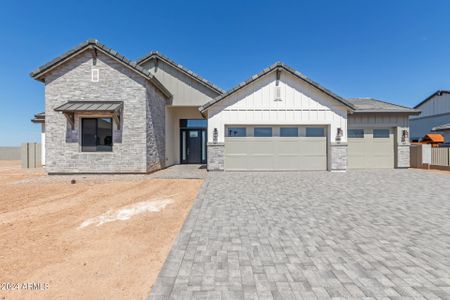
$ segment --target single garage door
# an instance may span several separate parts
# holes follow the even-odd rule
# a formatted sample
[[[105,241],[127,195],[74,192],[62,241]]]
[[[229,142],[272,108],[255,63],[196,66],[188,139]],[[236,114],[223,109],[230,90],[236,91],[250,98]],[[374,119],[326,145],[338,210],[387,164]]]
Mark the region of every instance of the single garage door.
[[[272,127],[228,127],[227,131],[228,133],[225,139],[225,170],[233,170],[237,171],[246,170],[327,170],[327,148],[326,127]]]
[[[394,133],[392,129],[355,129],[348,129],[348,169],[364,169],[387,168],[394,168]]]

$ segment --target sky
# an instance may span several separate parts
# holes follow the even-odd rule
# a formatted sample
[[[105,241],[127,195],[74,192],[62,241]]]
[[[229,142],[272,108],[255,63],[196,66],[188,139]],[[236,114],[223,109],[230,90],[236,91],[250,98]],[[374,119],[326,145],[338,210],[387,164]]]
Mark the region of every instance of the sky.
[[[346,0],[286,1],[282,0],[236,1],[232,0],[222,1],[133,1],[89,1],[85,0],[69,1],[16,1],[2,0],[0,4],[0,101],[1,105],[0,130],[0,146],[15,146],[25,142],[38,142],[40,138],[40,126],[29,122],[34,114],[44,110],[44,85],[30,77],[30,72],[86,40],[94,38],[132,60],[136,60],[152,50],[157,50],[226,90],[255,74],[277,61],[284,62],[342,97],[372,97],[407,106],[414,106],[438,89],[450,89],[450,0]]]

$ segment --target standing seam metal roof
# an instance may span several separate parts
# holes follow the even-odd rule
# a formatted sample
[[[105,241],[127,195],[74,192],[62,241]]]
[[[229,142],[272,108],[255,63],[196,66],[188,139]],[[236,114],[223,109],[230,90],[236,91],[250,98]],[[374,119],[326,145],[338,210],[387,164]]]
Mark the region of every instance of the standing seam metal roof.
[[[94,111],[102,111],[113,112],[121,109],[123,105],[123,101],[113,101],[109,102],[101,101],[70,101],[54,109],[56,111],[68,112],[85,111],[91,112]]]

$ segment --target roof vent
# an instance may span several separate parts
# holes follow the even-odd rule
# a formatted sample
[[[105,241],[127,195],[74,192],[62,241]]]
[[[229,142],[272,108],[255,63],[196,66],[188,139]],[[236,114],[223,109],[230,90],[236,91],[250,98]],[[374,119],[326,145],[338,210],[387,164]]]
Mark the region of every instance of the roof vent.
[[[94,82],[99,82],[99,69],[92,69],[91,72],[91,81]]]

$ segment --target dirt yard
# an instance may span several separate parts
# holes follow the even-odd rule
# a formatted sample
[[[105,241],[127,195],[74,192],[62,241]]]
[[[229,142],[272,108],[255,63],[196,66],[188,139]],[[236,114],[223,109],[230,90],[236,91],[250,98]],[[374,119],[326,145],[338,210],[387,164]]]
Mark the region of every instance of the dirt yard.
[[[202,183],[201,179],[156,179],[149,176],[46,176],[41,170],[21,170],[18,162],[0,161],[0,285],[0,299],[142,299],[146,298],[180,228],[192,205]],[[5,283],[20,284],[11,286],[12,290],[5,290]],[[27,286],[22,283],[37,283],[42,285]],[[70,184],[74,177],[77,183]]]

